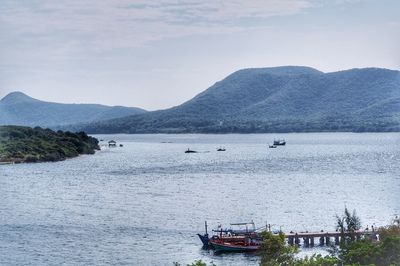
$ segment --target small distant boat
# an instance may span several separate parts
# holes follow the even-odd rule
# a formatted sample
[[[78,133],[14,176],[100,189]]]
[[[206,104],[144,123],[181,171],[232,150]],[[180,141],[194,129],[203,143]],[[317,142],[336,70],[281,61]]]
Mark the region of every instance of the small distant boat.
[[[191,150],[189,148],[184,152],[187,153],[197,153],[197,151]]]
[[[282,146],[286,145],[286,143],[285,139],[277,139],[279,140],[274,140],[273,145],[278,146]]]
[[[109,140],[111,141],[108,141],[108,146],[111,147],[116,147],[117,143],[117,142],[113,140]]]
[[[218,148],[217,151],[226,151],[226,149],[224,148]]]
[[[123,144],[118,145],[121,147],[123,147]]]
[[[277,148],[277,146],[275,145],[269,145],[269,148]]]

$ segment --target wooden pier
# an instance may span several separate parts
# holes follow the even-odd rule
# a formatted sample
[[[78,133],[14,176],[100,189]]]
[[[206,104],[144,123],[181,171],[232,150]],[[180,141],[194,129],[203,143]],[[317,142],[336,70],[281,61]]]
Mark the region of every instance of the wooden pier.
[[[329,232],[323,232],[325,231],[317,232],[294,232],[286,233],[285,236],[289,245],[299,245],[302,243],[304,247],[313,247],[316,243],[321,246],[333,244],[338,245],[343,241],[344,241],[343,237],[350,237],[354,238],[359,239],[366,237],[375,237],[374,231],[364,231],[360,231],[350,232],[345,232],[343,233],[339,231]]]

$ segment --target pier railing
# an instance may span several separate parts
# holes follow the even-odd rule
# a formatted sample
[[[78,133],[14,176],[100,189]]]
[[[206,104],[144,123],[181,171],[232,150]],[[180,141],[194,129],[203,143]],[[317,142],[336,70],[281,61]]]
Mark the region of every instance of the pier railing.
[[[285,234],[285,238],[286,238],[289,245],[301,245],[301,241],[305,247],[310,247],[314,246],[317,238],[317,242],[320,246],[333,244],[338,245],[348,237],[356,239],[360,239],[366,237],[375,238],[375,240],[379,240],[379,236],[376,236],[377,232],[371,231],[364,231],[360,231],[348,232],[339,232],[341,231],[327,232],[322,231],[320,232],[292,232]]]

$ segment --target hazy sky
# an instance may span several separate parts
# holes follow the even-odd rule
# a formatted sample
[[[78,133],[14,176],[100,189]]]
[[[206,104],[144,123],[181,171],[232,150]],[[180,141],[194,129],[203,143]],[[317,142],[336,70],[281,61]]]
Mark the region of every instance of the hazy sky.
[[[0,98],[12,91],[18,90],[40,99],[59,102],[92,102],[114,105],[136,106],[151,110],[166,108],[186,101],[232,72],[242,68],[288,65],[308,65],[323,71],[333,71],[351,68],[373,66],[400,70],[400,0],[394,0],[236,0],[227,1],[209,0],[103,0],[0,0]]]

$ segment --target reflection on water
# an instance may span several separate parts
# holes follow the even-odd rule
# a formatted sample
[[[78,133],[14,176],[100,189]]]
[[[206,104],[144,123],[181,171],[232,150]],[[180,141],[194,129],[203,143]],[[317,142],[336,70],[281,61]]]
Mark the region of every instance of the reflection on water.
[[[211,225],[254,220],[258,227],[270,222],[277,229],[303,231],[307,230],[334,229],[334,215],[343,211],[344,207],[355,208],[362,219],[363,225],[382,225],[388,223],[395,213],[400,213],[400,136],[395,133],[375,134],[323,133],[317,134],[202,135],[102,135],[97,138],[107,140],[114,139],[125,145],[113,149],[105,148],[93,156],[83,156],[63,162],[0,166],[0,264],[65,264],[69,265],[100,264],[169,265],[176,260],[183,264],[199,259],[213,261],[218,265],[257,265],[260,258],[251,254],[227,254],[217,255],[202,249],[196,233],[203,232],[204,219]],[[268,145],[275,138],[286,138],[287,146],[269,150]],[[200,152],[192,154],[184,154],[187,147]],[[215,150],[222,146],[227,149],[224,153]],[[309,253],[318,249],[304,251]]]

